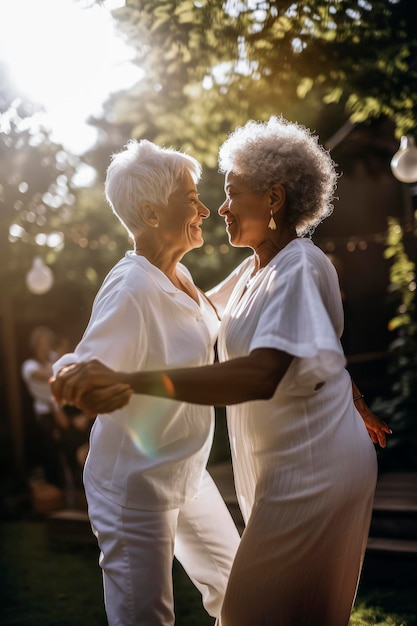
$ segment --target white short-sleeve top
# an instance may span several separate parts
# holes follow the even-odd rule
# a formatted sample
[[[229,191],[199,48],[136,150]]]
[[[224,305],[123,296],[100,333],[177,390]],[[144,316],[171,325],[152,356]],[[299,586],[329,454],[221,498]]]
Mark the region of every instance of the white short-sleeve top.
[[[282,350],[297,357],[291,369],[297,368],[297,386],[295,392],[308,394],[314,391],[317,384],[346,364],[340,340],[343,329],[343,310],[338,279],[335,268],[326,256],[310,239],[300,238],[292,241],[263,268],[252,277],[254,262],[252,257],[244,260],[222,288],[222,294],[226,293],[226,284],[234,282],[234,289],[229,299],[222,318],[220,351],[226,348],[228,359],[249,354],[253,349],[265,347]],[[288,389],[292,376],[288,375],[280,384],[281,390]],[[227,333],[227,348],[223,341]],[[216,302],[215,293],[212,298]]]
[[[329,480],[329,472],[347,471],[352,459],[350,445],[359,450],[359,442],[364,445],[365,455],[369,453],[370,440],[362,421],[353,404],[351,380],[345,368],[345,359],[340,339],[343,329],[343,310],[336,270],[324,253],[308,238],[299,238],[292,241],[253,277],[254,257],[247,258],[231,277],[234,288],[224,312],[219,333],[219,357],[222,361],[247,355],[256,348],[273,348],[287,352],[295,357],[271,399],[238,404],[227,408],[228,425],[237,494],[244,518],[248,519],[255,499],[265,497],[269,500],[282,491],[283,483],[288,493],[313,492]],[[211,294],[214,301],[227,291],[227,281]]]
[[[205,365],[213,362],[214,348],[219,322],[214,309],[203,295],[199,295],[199,304],[182,291],[178,290],[164,274],[144,257],[129,251],[108,274],[94,301],[91,317],[82,339],[72,354],[64,355],[54,366],[55,373],[65,364],[96,357],[115,370],[132,371]],[[85,469],[98,488],[114,501],[126,507],[151,510],[175,508],[195,495],[207,462],[212,443],[214,424],[213,408],[135,394],[126,407],[111,414],[98,415],[92,429],[89,454]],[[178,272],[191,280],[191,275],[185,266],[178,264]]]

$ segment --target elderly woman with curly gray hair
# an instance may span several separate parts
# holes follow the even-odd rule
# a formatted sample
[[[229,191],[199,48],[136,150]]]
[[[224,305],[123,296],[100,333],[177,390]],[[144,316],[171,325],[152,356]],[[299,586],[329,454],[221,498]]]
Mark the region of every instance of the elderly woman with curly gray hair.
[[[308,129],[273,116],[267,123],[251,121],[235,130],[220,148],[219,165],[225,176],[226,199],[219,209],[232,245],[250,247],[253,252],[227,279],[209,293],[222,318],[218,341],[219,363],[202,367],[138,372],[113,372],[95,360],[61,372],[52,386],[58,399],[77,403],[95,412],[108,404],[111,385],[125,383],[136,394],[166,397],[195,404],[226,406],[236,491],[246,526],[231,571],[221,615],[221,626],[347,626],[361,570],[368,535],[377,473],[377,462],[373,443],[384,445],[389,428],[370,411],[348,372],[340,340],[343,328],[343,312],[337,273],[330,261],[309,236],[317,225],[331,213],[337,175],[332,158]]]

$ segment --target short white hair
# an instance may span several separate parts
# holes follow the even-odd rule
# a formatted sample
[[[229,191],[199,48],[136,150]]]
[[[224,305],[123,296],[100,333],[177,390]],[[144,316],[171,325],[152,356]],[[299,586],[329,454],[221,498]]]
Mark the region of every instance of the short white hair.
[[[191,175],[195,183],[199,182],[202,170],[199,162],[189,155],[172,149],[162,148],[147,140],[136,140],[132,139],[124,147],[123,151],[113,154],[107,172],[105,184],[105,195],[113,211],[130,234],[135,234],[143,225],[138,209],[139,204],[146,201],[166,207],[170,196],[178,183],[179,178],[187,172]]]
[[[331,214],[333,207],[333,201],[338,175],[335,169],[335,165],[329,153],[318,143],[318,137],[305,127],[289,121],[282,117],[273,116],[266,122],[248,121],[244,126],[236,128],[228,137],[219,150],[219,171],[223,173],[232,171],[250,185],[255,192],[262,193],[275,183],[281,184],[285,188],[287,209],[286,218],[288,223],[295,228],[299,236],[311,233],[318,224]]]

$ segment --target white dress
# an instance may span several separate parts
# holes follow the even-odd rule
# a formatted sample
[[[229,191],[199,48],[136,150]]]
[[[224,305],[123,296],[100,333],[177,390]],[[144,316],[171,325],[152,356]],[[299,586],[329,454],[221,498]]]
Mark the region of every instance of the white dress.
[[[343,313],[336,271],[323,252],[308,239],[295,239],[252,279],[253,258],[246,259],[235,274],[236,285],[224,314],[219,335],[219,355],[221,360],[243,356],[258,348],[267,347],[286,351],[295,357],[272,399],[235,405],[227,409],[229,434],[237,495],[246,526],[231,573],[222,614],[221,626],[347,626],[355,595],[368,535],[377,471],[375,450],[362,420],[353,403],[351,381],[339,339],[343,329]]]

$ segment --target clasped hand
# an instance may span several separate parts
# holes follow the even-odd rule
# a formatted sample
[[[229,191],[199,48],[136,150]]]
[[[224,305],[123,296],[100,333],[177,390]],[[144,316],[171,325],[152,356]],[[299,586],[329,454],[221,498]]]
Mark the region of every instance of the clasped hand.
[[[74,405],[81,409],[86,416],[92,418],[98,414],[111,412],[121,408],[128,403],[133,392],[130,386],[122,381],[122,374],[115,371],[105,365],[96,358],[89,361],[71,364],[63,367],[56,376],[49,381],[54,398],[59,405]]]

